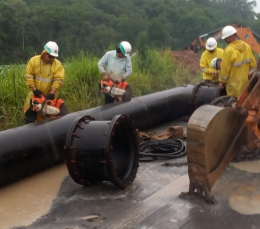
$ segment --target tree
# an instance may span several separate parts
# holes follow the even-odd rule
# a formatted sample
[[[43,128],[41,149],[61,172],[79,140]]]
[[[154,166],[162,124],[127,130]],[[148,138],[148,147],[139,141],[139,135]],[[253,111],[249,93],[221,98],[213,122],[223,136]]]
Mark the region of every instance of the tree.
[[[29,14],[29,10],[25,3],[21,0],[8,0],[0,3],[1,20],[0,18],[1,32],[1,44],[0,48],[3,54],[14,59],[18,59],[23,56],[25,48],[25,40],[26,32],[25,32]]]
[[[20,61],[27,61],[31,55],[41,52],[45,43],[50,40],[56,41],[60,48],[61,57],[76,55],[82,50],[93,53],[96,55],[102,55],[104,51],[109,45],[114,45],[121,40],[128,40],[135,47],[139,43],[142,36],[147,35],[147,45],[155,47],[170,47],[176,49],[180,49],[200,35],[234,22],[247,26],[252,24],[254,30],[260,31],[255,22],[253,8],[256,4],[256,0],[159,0],[54,0],[2,0],[0,3],[0,63],[5,64],[9,62]]]

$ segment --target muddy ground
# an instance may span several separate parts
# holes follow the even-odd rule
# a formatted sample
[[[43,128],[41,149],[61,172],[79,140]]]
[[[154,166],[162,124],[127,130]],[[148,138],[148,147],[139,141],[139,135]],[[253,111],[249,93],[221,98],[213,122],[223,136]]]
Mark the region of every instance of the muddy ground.
[[[198,70],[200,70],[200,56],[196,53],[192,51],[187,50],[184,50],[180,51],[173,51],[172,53],[174,57],[177,61],[179,63],[185,67],[189,69],[190,74],[195,75]]]

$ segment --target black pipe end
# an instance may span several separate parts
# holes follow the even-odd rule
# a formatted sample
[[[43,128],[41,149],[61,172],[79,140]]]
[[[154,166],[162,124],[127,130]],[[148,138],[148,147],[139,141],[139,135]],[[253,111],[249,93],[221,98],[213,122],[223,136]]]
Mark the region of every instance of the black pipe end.
[[[126,115],[116,115],[112,120],[109,127],[108,132],[108,136],[111,135],[106,140],[104,152],[105,156],[107,162],[105,168],[107,175],[112,183],[121,188],[125,188],[132,183],[136,176],[139,165],[139,140],[138,131],[135,126],[133,121]]]
[[[95,121],[95,119],[89,116],[78,118],[73,123],[67,136],[65,149],[66,153],[66,163],[70,175],[75,182],[82,185],[89,185],[98,181],[109,181],[119,187],[124,188],[131,184],[135,178],[139,165],[139,142],[138,131],[135,127],[134,123],[127,115],[117,115],[110,121]]]

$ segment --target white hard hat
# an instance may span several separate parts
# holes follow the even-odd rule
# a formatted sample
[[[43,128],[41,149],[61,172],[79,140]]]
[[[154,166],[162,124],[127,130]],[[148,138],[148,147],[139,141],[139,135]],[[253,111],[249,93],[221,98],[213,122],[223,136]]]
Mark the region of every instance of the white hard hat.
[[[218,58],[216,56],[211,62],[211,64],[212,68],[216,69],[216,66]]]
[[[222,31],[222,35],[221,39],[226,39],[226,38],[231,36],[237,33],[237,30],[232,26],[227,26],[223,28]]]
[[[211,37],[207,39],[206,45],[206,49],[210,50],[214,50],[217,46],[217,42],[215,38]]]
[[[119,47],[121,51],[124,56],[129,56],[131,52],[132,48],[129,42],[125,41],[123,41],[119,43]]]
[[[58,57],[58,51],[59,49],[57,44],[55,43],[57,42],[49,41],[44,47],[45,50],[51,55],[55,57]]]
[[[211,62],[212,69],[213,68],[217,70],[220,70],[218,69],[217,69],[217,65],[218,61],[222,61],[222,59],[217,57],[215,57]]]

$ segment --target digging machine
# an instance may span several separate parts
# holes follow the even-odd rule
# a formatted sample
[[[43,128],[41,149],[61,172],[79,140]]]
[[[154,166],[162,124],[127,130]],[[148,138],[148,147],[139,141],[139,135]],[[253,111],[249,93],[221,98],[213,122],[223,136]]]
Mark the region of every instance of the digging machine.
[[[212,187],[238,152],[248,152],[249,145],[253,151],[256,147],[258,141],[259,143],[260,135],[260,72],[257,72],[250,80],[244,90],[238,98],[225,96],[220,97],[212,101],[210,105],[204,105],[195,110],[188,122],[187,135],[187,149],[188,171],[190,182],[189,187],[188,196],[193,195],[205,198],[207,202],[214,203],[214,199],[212,195]]]

